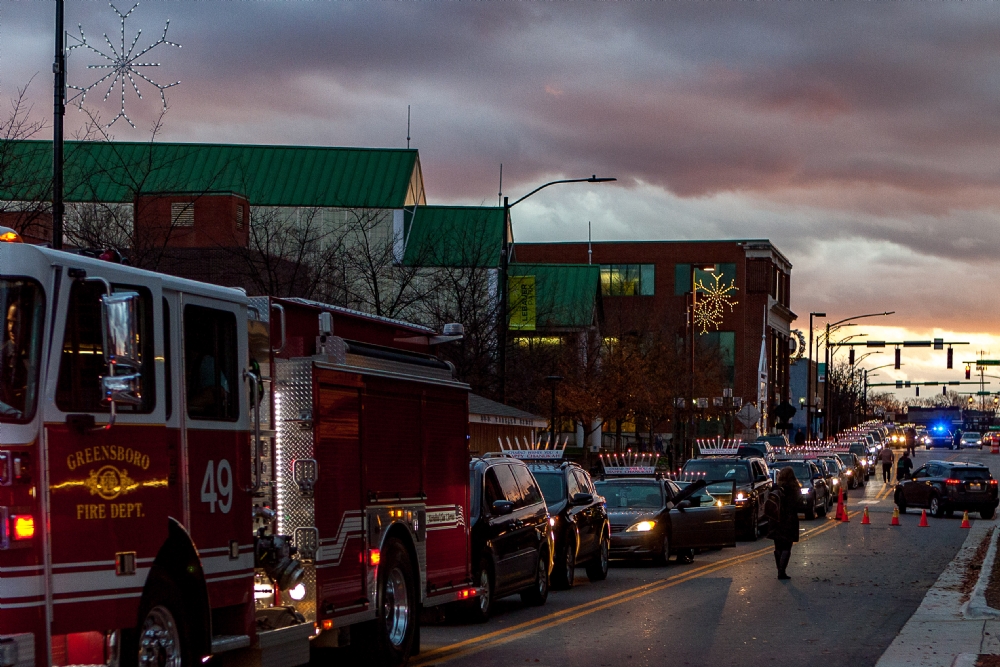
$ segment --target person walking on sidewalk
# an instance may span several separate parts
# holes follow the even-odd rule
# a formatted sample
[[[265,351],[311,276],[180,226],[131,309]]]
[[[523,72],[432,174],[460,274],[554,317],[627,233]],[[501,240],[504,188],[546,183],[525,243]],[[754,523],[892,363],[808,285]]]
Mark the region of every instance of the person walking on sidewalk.
[[[880,452],[878,458],[882,465],[883,483],[888,484],[891,478],[891,470],[895,457],[891,448],[886,444]]]
[[[792,545],[799,540],[799,525],[798,514],[801,502],[801,487],[791,467],[784,467],[778,473],[776,486],[770,493],[765,504],[765,512],[768,517],[768,537],[774,541],[774,554],[779,580],[789,580],[786,570],[790,560]]]
[[[896,478],[898,482],[908,479],[913,468],[913,463],[907,451],[904,451],[898,460],[896,466]]]

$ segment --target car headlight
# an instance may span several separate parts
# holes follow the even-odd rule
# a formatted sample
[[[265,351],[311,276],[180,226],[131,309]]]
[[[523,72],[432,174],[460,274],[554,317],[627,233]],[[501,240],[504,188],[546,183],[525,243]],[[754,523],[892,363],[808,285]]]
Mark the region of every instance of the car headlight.
[[[655,527],[656,523],[655,521],[641,521],[632,525],[627,528],[626,532],[649,532]]]
[[[735,497],[735,501],[738,503],[746,502],[748,498],[746,494],[742,491],[738,491]]]
[[[803,495],[807,495],[810,493],[811,489],[807,488],[803,488],[802,487],[801,492]]]
[[[850,470],[846,471],[846,474],[849,476],[853,475],[853,470]]]

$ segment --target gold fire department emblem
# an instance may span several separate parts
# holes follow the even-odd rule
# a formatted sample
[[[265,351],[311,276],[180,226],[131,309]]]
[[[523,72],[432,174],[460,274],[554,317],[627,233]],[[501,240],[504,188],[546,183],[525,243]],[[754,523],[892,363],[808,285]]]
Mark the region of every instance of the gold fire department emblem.
[[[126,470],[119,470],[115,466],[107,465],[96,471],[90,471],[89,476],[83,485],[90,491],[91,495],[97,495],[105,500],[112,500],[123,494],[126,494],[138,488],[139,484],[129,477]]]

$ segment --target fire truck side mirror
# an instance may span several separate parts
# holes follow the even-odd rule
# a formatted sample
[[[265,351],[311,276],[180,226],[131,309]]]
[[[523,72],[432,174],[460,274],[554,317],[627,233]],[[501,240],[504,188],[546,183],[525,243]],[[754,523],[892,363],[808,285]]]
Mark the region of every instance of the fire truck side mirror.
[[[109,368],[108,374],[102,377],[102,391],[106,402],[134,405],[141,405],[141,376],[138,370],[141,366],[141,358],[137,316],[139,296],[136,292],[121,292],[102,296],[102,315],[103,351],[105,360]]]

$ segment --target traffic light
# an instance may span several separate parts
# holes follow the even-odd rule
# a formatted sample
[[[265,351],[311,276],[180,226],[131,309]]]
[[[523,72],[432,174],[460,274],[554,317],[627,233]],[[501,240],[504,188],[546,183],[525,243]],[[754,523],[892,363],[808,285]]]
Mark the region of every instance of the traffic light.
[[[852,346],[849,350],[849,365],[854,366],[855,362],[855,351],[853,347]]]
[[[947,369],[953,369],[953,348],[949,347],[947,351]]]
[[[901,369],[901,350],[897,347],[895,350],[895,369]]]
[[[967,364],[965,367],[965,379],[967,380],[971,379],[971,365]]]
[[[968,405],[972,406],[974,402],[974,398],[971,396],[969,396],[968,399]]]

